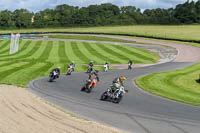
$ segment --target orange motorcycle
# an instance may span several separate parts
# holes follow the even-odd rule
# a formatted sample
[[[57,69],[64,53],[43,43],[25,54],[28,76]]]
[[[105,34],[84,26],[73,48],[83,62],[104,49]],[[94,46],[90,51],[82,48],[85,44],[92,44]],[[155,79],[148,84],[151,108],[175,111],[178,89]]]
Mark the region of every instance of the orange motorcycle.
[[[97,83],[100,84],[100,82],[97,82],[97,81],[94,77],[92,74],[88,80],[86,80],[86,84],[81,88],[81,91],[87,91],[85,92],[90,93],[94,87],[95,87]]]

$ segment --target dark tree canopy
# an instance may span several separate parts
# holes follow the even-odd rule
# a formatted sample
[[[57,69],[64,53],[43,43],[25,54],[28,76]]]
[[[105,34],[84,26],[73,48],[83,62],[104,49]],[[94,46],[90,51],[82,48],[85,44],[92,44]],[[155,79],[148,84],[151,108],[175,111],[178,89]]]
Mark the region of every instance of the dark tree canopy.
[[[192,1],[187,1],[183,4],[178,4],[175,8],[163,9],[159,8],[153,9],[146,9],[142,13],[140,9],[134,6],[127,6],[119,7],[110,3],[106,3],[99,5],[90,5],[87,7],[82,7],[80,8],[76,6],[72,6],[65,4],[61,5],[57,5],[54,9],[46,9],[35,13],[31,12],[26,9],[18,9],[12,12],[7,10],[0,11],[0,28],[15,28],[50,27],[60,27],[83,26],[92,26],[115,25],[125,25],[148,24],[161,24],[165,25],[174,24],[187,24],[200,23],[200,0],[196,2]]]

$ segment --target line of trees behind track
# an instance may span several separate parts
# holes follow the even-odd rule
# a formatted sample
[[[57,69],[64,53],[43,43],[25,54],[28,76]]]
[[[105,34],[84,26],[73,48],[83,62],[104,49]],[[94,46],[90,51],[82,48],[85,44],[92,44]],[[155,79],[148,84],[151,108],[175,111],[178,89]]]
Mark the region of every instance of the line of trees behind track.
[[[106,3],[99,5],[90,5],[87,7],[82,7],[72,6],[65,4],[61,5],[57,5],[54,9],[47,9],[37,12],[31,12],[26,9],[17,9],[13,11],[6,10],[0,11],[0,29],[9,28],[27,28],[54,27],[89,26],[93,26],[116,25],[125,25],[148,24],[161,24],[165,25],[184,24],[195,24],[193,23],[200,24],[200,0],[196,1],[197,2],[187,0],[185,3],[177,5],[175,8],[163,9],[159,8],[155,9],[147,9],[142,12],[141,9],[137,8],[134,6],[127,6],[119,7],[110,3]]]

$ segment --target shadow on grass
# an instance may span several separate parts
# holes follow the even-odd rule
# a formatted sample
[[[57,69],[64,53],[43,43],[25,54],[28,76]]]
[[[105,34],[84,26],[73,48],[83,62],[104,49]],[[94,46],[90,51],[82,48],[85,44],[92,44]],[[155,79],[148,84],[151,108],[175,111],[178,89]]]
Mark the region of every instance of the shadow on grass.
[[[200,79],[197,79],[196,82],[199,83],[200,83]]]

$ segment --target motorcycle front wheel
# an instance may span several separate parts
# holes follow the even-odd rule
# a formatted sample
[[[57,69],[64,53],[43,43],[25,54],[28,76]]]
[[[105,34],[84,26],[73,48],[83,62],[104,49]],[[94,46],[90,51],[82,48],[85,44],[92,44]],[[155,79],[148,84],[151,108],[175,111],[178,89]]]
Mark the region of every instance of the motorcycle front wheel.
[[[47,81],[52,82],[53,82],[54,78],[52,77],[51,76],[49,80]]]
[[[90,93],[91,93],[91,92],[94,87],[95,86],[91,86],[90,89],[89,87],[87,92]]]
[[[113,101],[113,103],[119,103],[122,99],[123,96],[121,95],[119,95],[118,98],[114,98]]]
[[[108,98],[107,93],[107,91],[102,94],[100,99],[104,101]]]
[[[85,86],[81,88],[81,91],[85,91],[86,87],[85,89]]]

